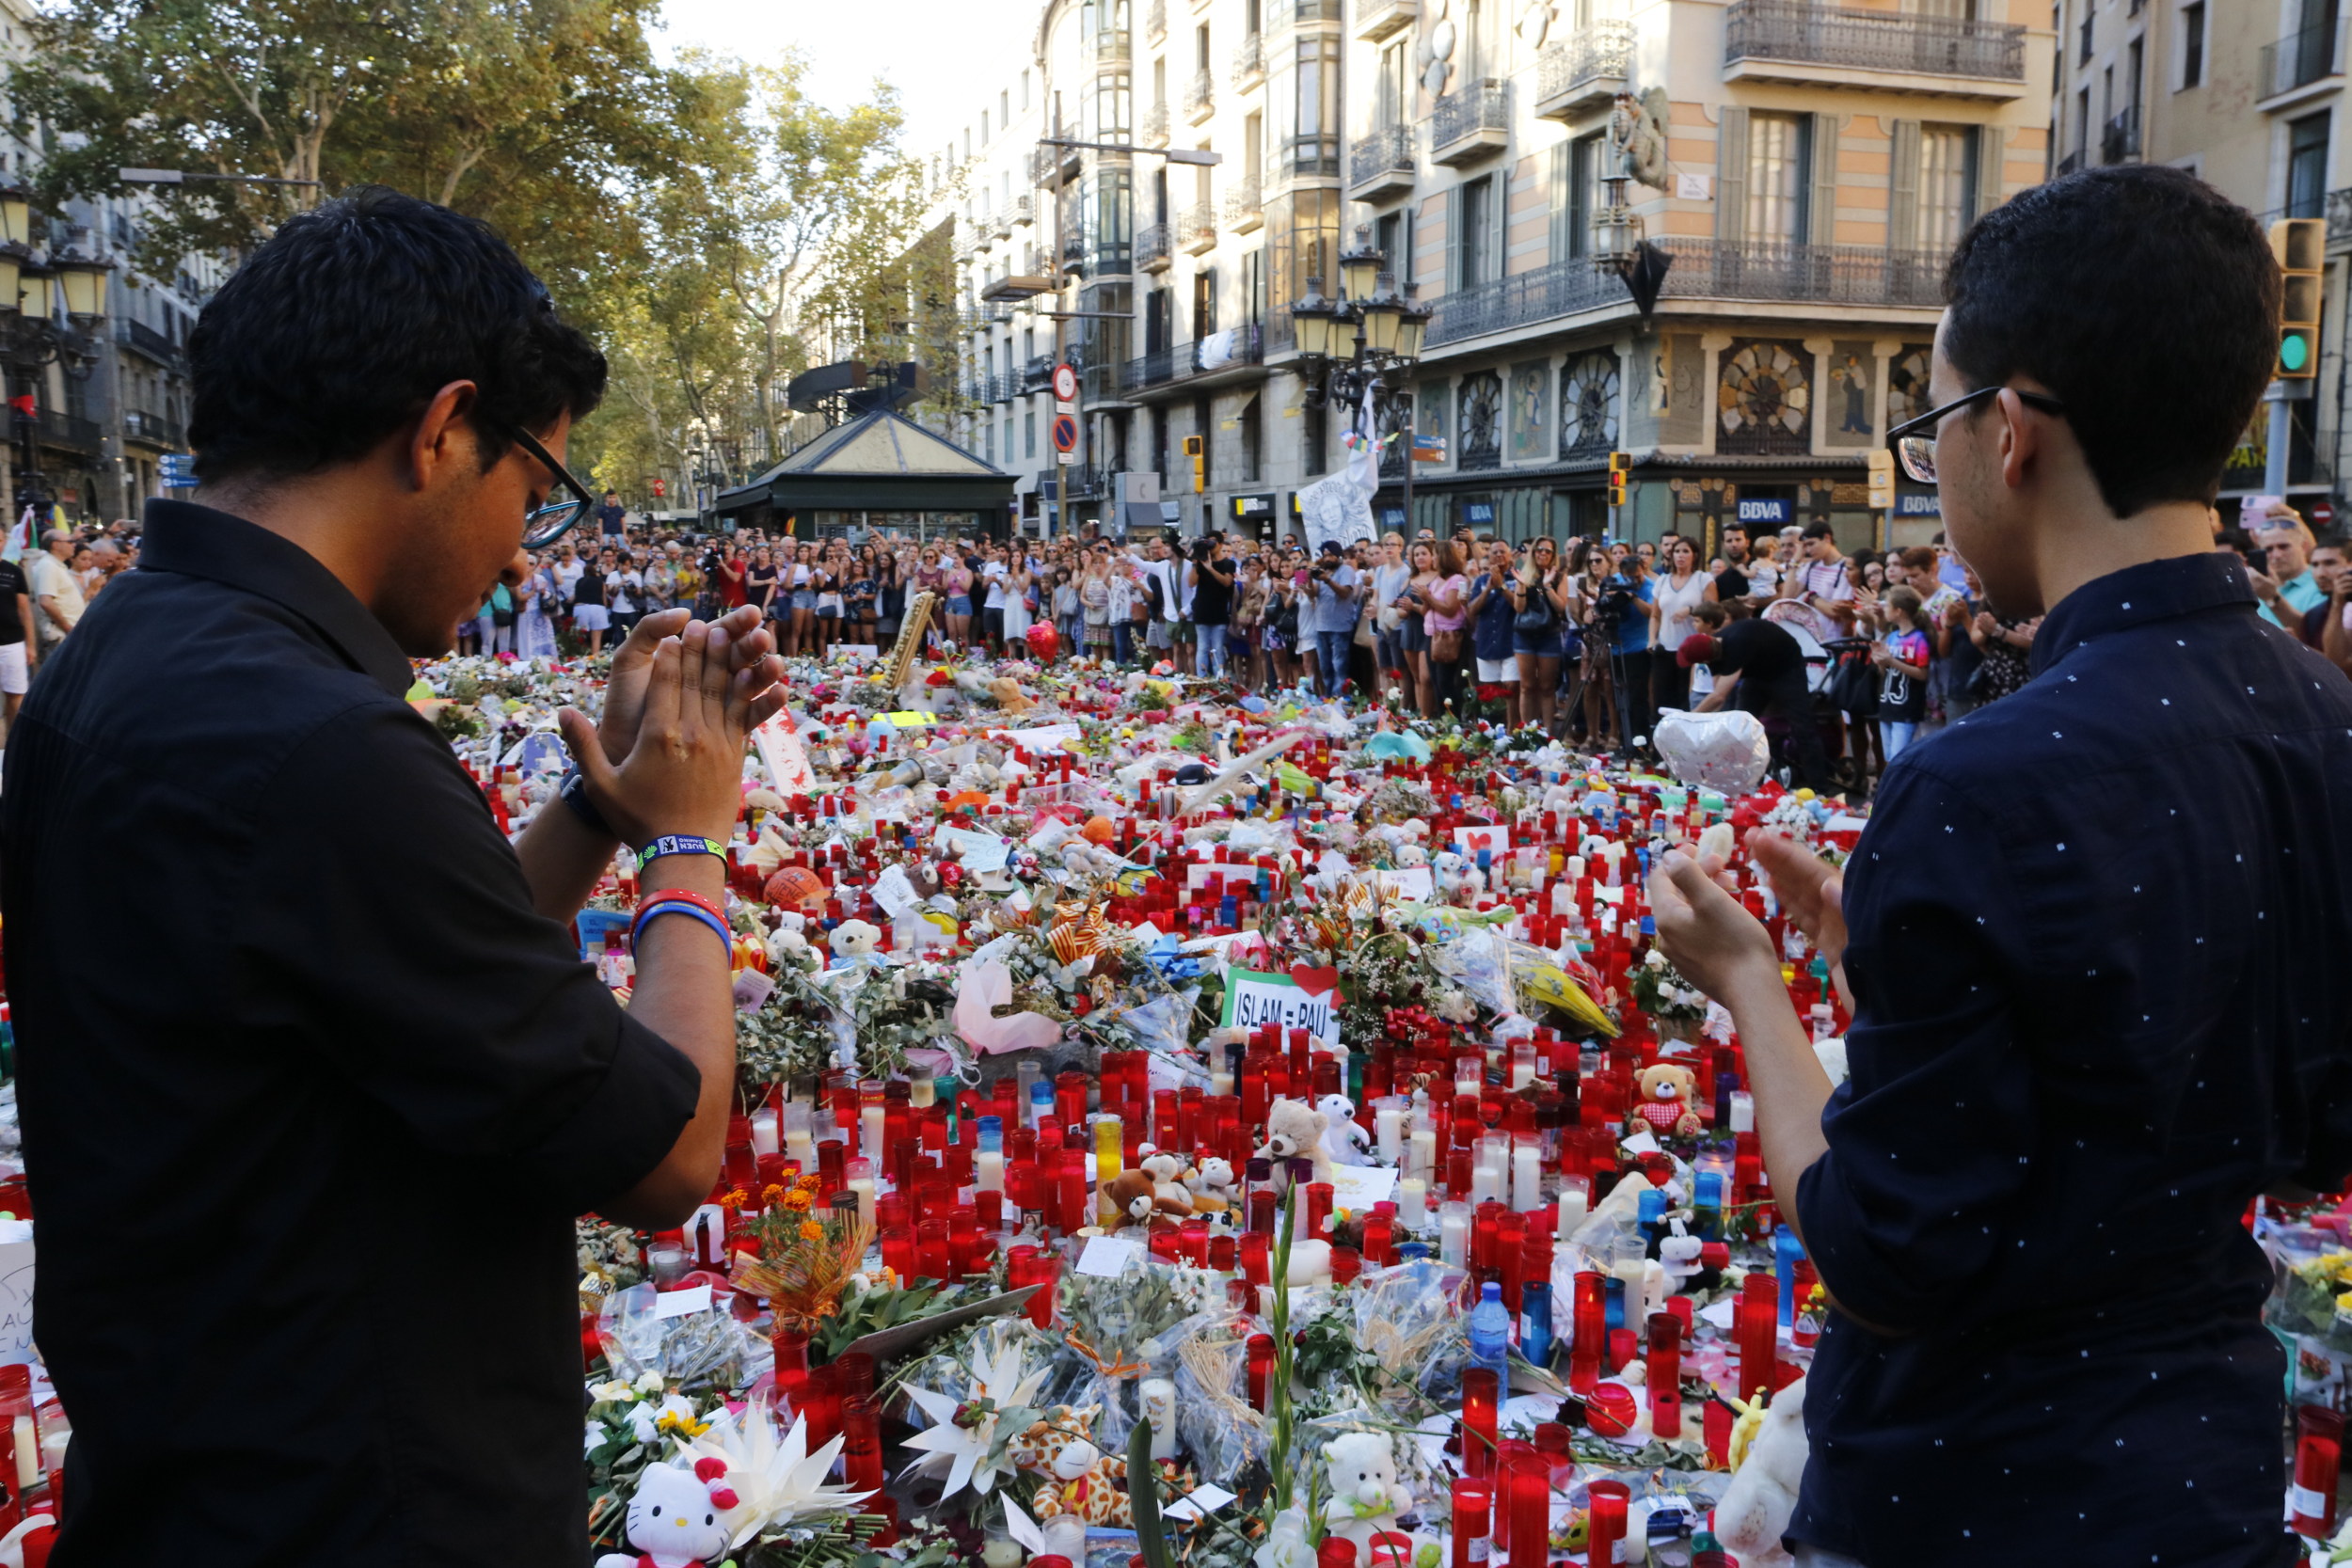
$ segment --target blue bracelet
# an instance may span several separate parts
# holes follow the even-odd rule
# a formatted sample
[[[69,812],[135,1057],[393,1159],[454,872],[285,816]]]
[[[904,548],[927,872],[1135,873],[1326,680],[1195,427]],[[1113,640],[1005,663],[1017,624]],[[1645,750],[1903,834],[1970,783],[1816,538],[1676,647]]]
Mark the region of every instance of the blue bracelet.
[[[630,933],[632,951],[639,944],[644,927],[654,919],[664,914],[681,914],[691,916],[711,929],[720,939],[731,960],[735,942],[734,934],[721,919],[695,904],[677,899],[657,899],[641,906],[631,923]]]
[[[726,860],[726,847],[716,840],[694,835],[674,835],[664,834],[652,840],[637,852],[639,870],[644,870],[653,860],[669,855],[702,854]]]

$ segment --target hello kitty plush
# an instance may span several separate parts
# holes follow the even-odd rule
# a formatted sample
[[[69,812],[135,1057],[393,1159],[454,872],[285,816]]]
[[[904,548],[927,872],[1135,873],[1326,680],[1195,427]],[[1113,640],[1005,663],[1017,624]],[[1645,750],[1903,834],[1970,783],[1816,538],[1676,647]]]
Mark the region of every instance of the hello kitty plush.
[[[707,1562],[726,1549],[730,1532],[722,1516],[738,1506],[739,1496],[723,1483],[727,1465],[717,1457],[702,1457],[691,1471],[662,1463],[645,1466],[628,1508],[626,1540],[637,1554],[607,1553],[597,1558],[596,1568],[687,1568]]]

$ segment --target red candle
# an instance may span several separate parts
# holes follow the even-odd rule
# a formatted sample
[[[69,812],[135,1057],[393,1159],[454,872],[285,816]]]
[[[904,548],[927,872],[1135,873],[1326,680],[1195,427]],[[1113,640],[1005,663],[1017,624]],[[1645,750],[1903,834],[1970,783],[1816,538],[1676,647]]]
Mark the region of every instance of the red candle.
[[[2305,1404],[2296,1409],[2297,1435],[2291,1497],[2293,1516],[2291,1528],[2297,1533],[2316,1538],[2330,1536],[2334,1528],[2344,1416],[2337,1411]]]
[[[1487,1561],[1491,1493],[1486,1481],[1468,1477],[1457,1477],[1452,1483],[1452,1550],[1451,1568],[1473,1568]]]
[[[1570,1389],[1579,1393],[1589,1393],[1600,1380],[1602,1360],[1606,1346],[1606,1307],[1603,1275],[1593,1271],[1581,1271],[1575,1275],[1570,1374]]]
[[[1306,1211],[1303,1236],[1307,1239],[1317,1239],[1324,1235],[1324,1224],[1332,1210],[1335,1194],[1334,1184],[1327,1182],[1309,1182],[1305,1188]]]
[[[1549,1521],[1550,1495],[1549,1460],[1539,1453],[1531,1452],[1513,1455],[1506,1478],[1510,1514],[1510,1568],[1547,1568],[1549,1557]]]
[[[1462,1449],[1463,1473],[1483,1480],[1492,1476],[1498,1417],[1498,1379],[1491,1368],[1473,1368],[1463,1372]]]
[[[1663,1440],[1679,1437],[1681,1430],[1679,1386],[1682,1321],[1673,1312],[1661,1311],[1648,1317],[1649,1340],[1646,1373],[1655,1434]]]
[[[1276,1345],[1269,1334],[1252,1334],[1246,1343],[1248,1398],[1252,1407],[1262,1412],[1268,1411],[1268,1396],[1276,1357]]]
[[[1343,1537],[1332,1535],[1326,1537],[1317,1549],[1316,1568],[1357,1568],[1357,1552],[1354,1543]]]
[[[1777,1336],[1777,1309],[1776,1284],[1772,1276],[1759,1271],[1747,1275],[1736,1305],[1739,1393],[1742,1399],[1753,1399],[1759,1391],[1770,1392],[1773,1387]]]
[[[1589,1485],[1590,1515],[1588,1563],[1593,1568],[1616,1560],[1617,1546],[1625,1537],[1630,1489],[1622,1481],[1598,1481]]]
[[[778,1326],[771,1332],[771,1342],[774,1359],[773,1382],[778,1394],[797,1409],[804,1397],[809,1370],[807,1354],[808,1337],[803,1330]]]

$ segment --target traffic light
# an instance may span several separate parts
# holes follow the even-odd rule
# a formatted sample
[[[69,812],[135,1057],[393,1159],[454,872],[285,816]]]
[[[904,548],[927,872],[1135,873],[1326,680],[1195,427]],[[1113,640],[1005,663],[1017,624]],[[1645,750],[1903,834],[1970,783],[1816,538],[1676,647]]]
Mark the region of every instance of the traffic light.
[[[2319,329],[2326,235],[2325,219],[2296,218],[2273,222],[2268,230],[2270,245],[2283,274],[2275,376],[2283,379],[2307,379],[2315,376],[2319,353]]]
[[[1608,482],[1608,501],[1613,508],[1626,504],[1631,454],[1622,451],[1611,451],[1609,460]]]
[[[1194,435],[1182,437],[1182,448],[1184,455],[1192,461],[1192,488],[1194,493],[1200,493],[1205,489],[1205,442],[1201,436]]]
[[[1895,485],[1894,454],[1883,447],[1867,453],[1867,506],[1874,511],[1891,510],[1895,503]]]

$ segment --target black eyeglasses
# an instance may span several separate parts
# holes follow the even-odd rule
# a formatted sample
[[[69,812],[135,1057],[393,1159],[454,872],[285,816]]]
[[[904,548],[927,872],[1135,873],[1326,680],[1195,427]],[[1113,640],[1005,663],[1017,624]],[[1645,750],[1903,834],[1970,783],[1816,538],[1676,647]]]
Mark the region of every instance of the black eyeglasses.
[[[2059,418],[2066,414],[2064,404],[2048,396],[1995,384],[1979,388],[1951,403],[1920,415],[1892,429],[1887,437],[1906,473],[1916,483],[1931,483],[1936,482],[1935,431],[1946,417],[1994,397],[2003,390],[2014,390],[2023,404]]]
[[[516,443],[548,468],[556,479],[547,501],[526,514],[522,548],[534,551],[552,544],[588,516],[595,505],[593,493],[583,484],[535,438],[517,426],[512,433]]]

